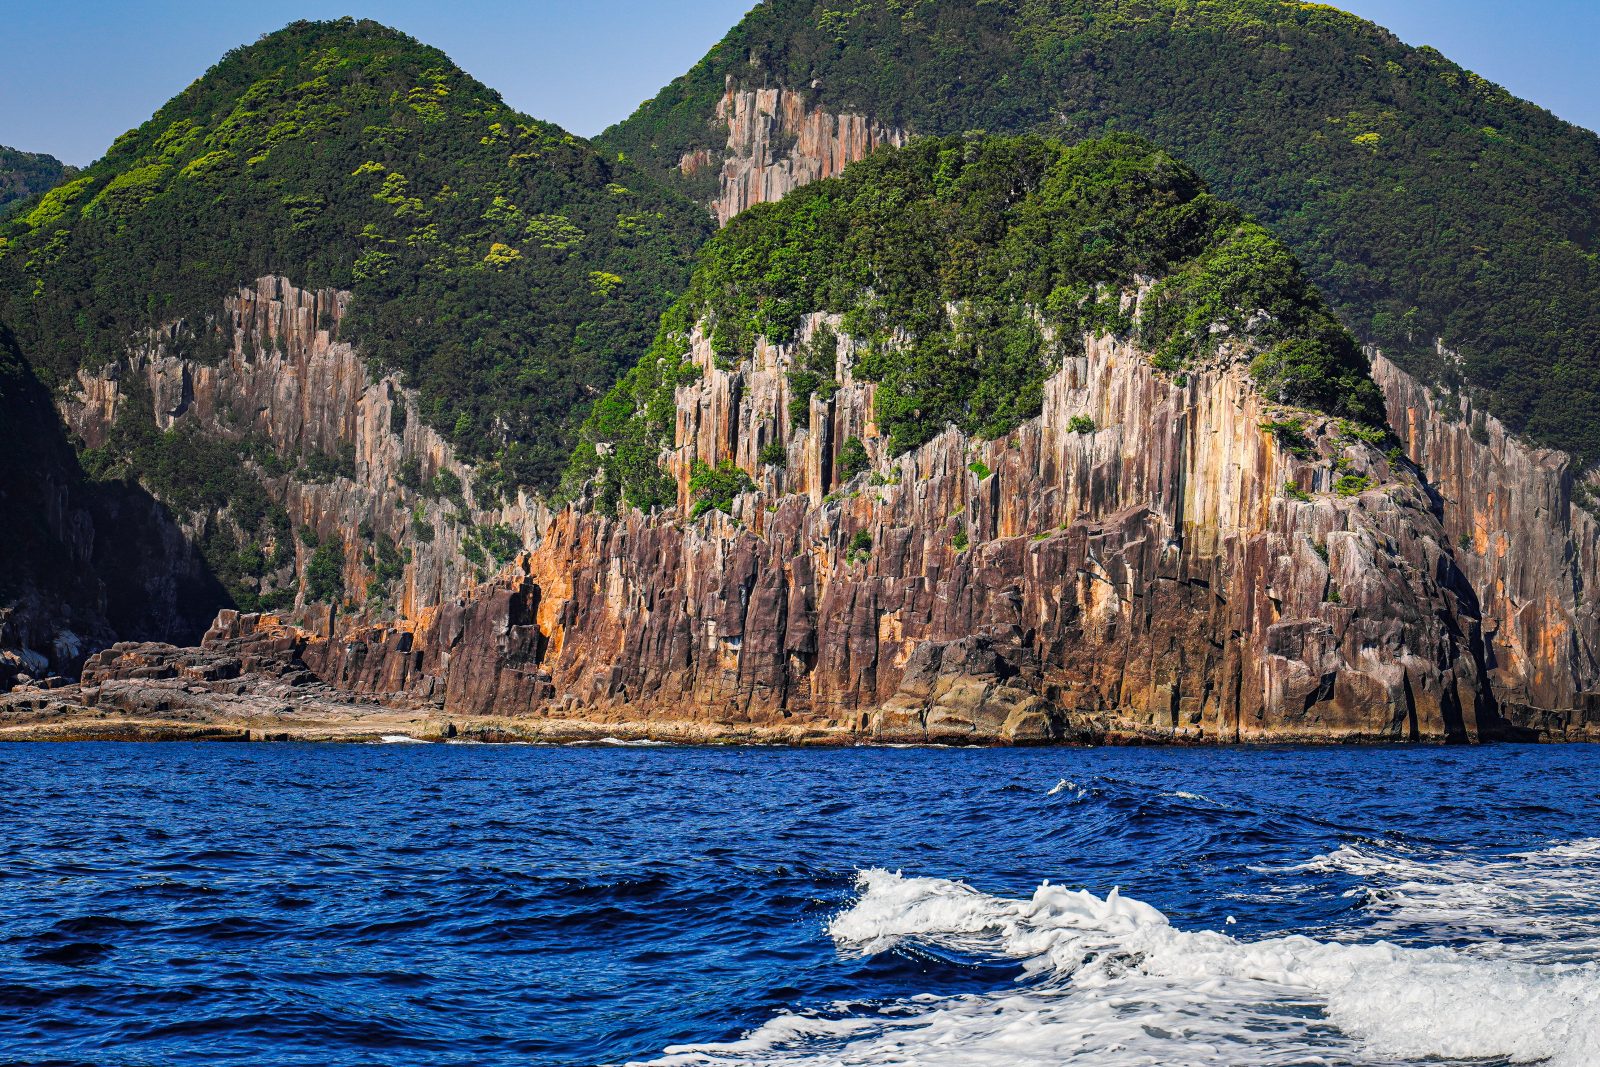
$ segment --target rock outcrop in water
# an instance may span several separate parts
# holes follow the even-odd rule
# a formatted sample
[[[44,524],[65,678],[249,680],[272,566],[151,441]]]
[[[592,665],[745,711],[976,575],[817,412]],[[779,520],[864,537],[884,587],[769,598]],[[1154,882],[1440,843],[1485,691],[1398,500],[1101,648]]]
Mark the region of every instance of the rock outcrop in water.
[[[702,379],[679,390],[677,444],[670,463],[682,483],[691,460],[735,460],[761,482],[731,513],[689,521],[686,487],[676,512],[618,519],[566,510],[500,590],[445,613],[407,645],[392,638],[343,643],[322,675],[367,687],[387,672],[391,646],[443,670],[446,711],[611,720],[690,720],[796,726],[900,740],[1469,739],[1501,730],[1485,684],[1474,597],[1415,474],[1323,420],[1306,425],[1315,453],[1297,458],[1261,428],[1272,414],[1239,367],[1224,363],[1173,381],[1153,371],[1144,352],[1100,336],[1047,383],[1044,413],[999,442],[976,442],[954,432],[845,480],[834,472],[841,442],[856,435],[881,454],[871,417],[873,385],[852,381],[847,347],[840,356],[841,391],[829,403],[813,402],[809,427],[784,433],[790,348],[765,346],[732,371],[719,368],[703,340],[694,351]],[[1372,488],[1338,495],[1334,462]],[[756,461],[775,432],[787,452],[782,467]],[[1094,433],[1069,431],[1072,416],[1093,418]]]

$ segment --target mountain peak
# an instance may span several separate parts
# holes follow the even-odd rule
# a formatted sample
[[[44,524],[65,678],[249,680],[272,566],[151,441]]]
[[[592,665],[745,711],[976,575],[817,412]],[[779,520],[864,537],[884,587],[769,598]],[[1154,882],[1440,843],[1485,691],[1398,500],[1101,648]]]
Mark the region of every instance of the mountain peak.
[[[804,104],[806,129],[866,126],[903,136],[956,134],[969,130],[1045,133],[1070,141],[1119,129],[1139,133],[1195,167],[1219,193],[1262,220],[1295,251],[1348,326],[1409,369],[1454,390],[1465,386],[1514,430],[1592,461],[1600,459],[1600,425],[1589,415],[1600,402],[1600,266],[1600,140],[1449,61],[1433,48],[1412,48],[1381,27],[1328,5],[1261,0],[1001,0],[977,4],[946,0],[772,0],[755,8],[704,59],[600,140],[661,174],[683,173],[698,196],[719,195],[704,182],[750,180],[736,159],[747,130],[728,119],[757,112],[754,89],[780,90]],[[788,116],[772,115],[775,130],[758,165],[797,178],[820,176],[829,166],[804,165],[805,140]],[[1552,373],[1568,387],[1546,389]]]
[[[423,394],[426,417],[475,459],[489,461],[506,486],[551,483],[564,460],[576,416],[646,344],[708,223],[689,201],[559,127],[519,113],[439,51],[374,21],[297,22],[231,52],[78,176],[0,225],[0,308],[34,367],[51,383],[68,381],[82,364],[104,364],[141,331],[174,322],[210,322],[225,295],[266,275],[354,291],[353,310],[341,329],[371,361],[402,372]],[[105,293],[92,319],[80,315],[80,299],[87,292]],[[465,326],[488,313],[494,325]]]

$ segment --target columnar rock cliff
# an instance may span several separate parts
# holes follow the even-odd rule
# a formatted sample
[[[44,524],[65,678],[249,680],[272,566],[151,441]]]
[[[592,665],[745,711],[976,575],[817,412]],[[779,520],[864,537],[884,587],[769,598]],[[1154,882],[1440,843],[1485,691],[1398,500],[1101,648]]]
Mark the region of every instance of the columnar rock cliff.
[[[1541,711],[1596,707],[1590,693],[1600,687],[1600,608],[1595,598],[1600,588],[1600,525],[1591,509],[1595,491],[1566,452],[1536,447],[1512,436],[1499,421],[1477,409],[1467,397],[1426,387],[1379,354],[1373,361],[1373,375],[1385,392],[1392,427],[1410,457],[1424,473],[1459,566],[1471,584],[1483,612],[1487,670],[1497,696],[1510,712],[1530,722],[1544,721]]]
[[[1130,341],[1095,336],[1047,382],[1044,412],[1002,440],[981,443],[951,431],[891,462],[872,420],[874,385],[853,380],[850,342],[839,346],[839,392],[791,427],[786,369],[823,318],[812,315],[792,346],[765,345],[729,370],[697,336],[698,382],[678,388],[676,443],[666,463],[681,483],[678,508],[611,519],[576,505],[548,518],[512,568],[409,619],[296,629],[270,619],[229,617],[208,635],[205,655],[157,646],[122,646],[91,661],[84,688],[97,713],[229,707],[257,691],[350,706],[418,708],[413,733],[460,728],[492,736],[594,736],[631,731],[653,736],[976,741],[1571,738],[1592,736],[1600,718],[1584,709],[1591,617],[1582,608],[1594,520],[1573,511],[1564,541],[1517,558],[1519,546],[1552,536],[1548,513],[1571,492],[1564,461],[1509,441],[1492,422],[1441,415],[1442,401],[1380,359],[1375,368],[1411,458],[1456,474],[1438,490],[1410,463],[1345,433],[1335,421],[1302,414],[1305,442],[1288,449],[1264,427],[1288,414],[1262,399],[1237,361],[1226,358],[1177,378],[1159,373]],[[693,459],[738,462],[759,489],[692,521],[686,473]],[[850,436],[866,442],[873,466],[846,479],[836,469],[840,445]],[[762,446],[782,443],[784,463],[759,463]],[[1092,432],[1071,432],[1075,415],[1093,420]],[[184,418],[209,392],[195,385]]]
[[[80,371],[77,390],[62,403],[64,420],[89,449],[104,445],[133,387],[149,390],[156,424],[163,430],[193,426],[206,435],[244,443],[264,443],[290,470],[258,469],[273,499],[288,510],[293,526],[344,543],[344,585],[356,607],[371,597],[371,612],[411,619],[465,590],[488,572],[463,551],[474,525],[509,524],[524,538],[540,527],[544,510],[522,498],[510,507],[472,507],[472,471],[415,412],[414,398],[393,375],[374,375],[350,345],[336,339],[350,294],[334,290],[306,291],[279,277],[267,277],[225,299],[222,322],[201,329],[219,329],[226,344],[221,359],[210,361],[178,354],[180,340],[194,340],[190,324],[174,323],[153,332],[123,358],[97,371]],[[402,577],[390,588],[375,587],[371,547],[378,536],[388,536],[406,559]],[[403,484],[408,460],[416,482],[427,485],[443,471],[454,475],[463,487],[457,501]],[[296,464],[305,458],[342,456],[350,462],[337,472],[314,478]],[[285,578],[290,589],[312,553],[297,537],[294,563]]]
[[[850,113],[835,114],[807,103],[800,93],[781,88],[739,90],[730,79],[725,94],[716,107],[715,122],[728,128],[726,150],[720,160],[705,150],[687,153],[678,166],[687,177],[718,166],[718,191],[709,207],[721,225],[753,204],[777,200],[793,189],[818,179],[838,175],[848,163],[863,157],[881,145],[903,145],[905,132],[882,125],[863,115]]]
[[[814,401],[807,426],[786,430],[786,369],[794,348],[764,346],[733,370],[720,370],[703,340],[694,351],[704,376],[681,390],[674,467],[732,457],[760,478],[760,491],[740,496],[732,512],[685,522],[687,508],[614,520],[578,509],[556,515],[540,544],[493,589],[445,609],[422,626],[311,644],[304,657],[319,677],[353,691],[439,700],[446,716],[499,716],[511,722],[701,722],[894,739],[1062,739],[1475,738],[1503,730],[1485,682],[1475,600],[1416,474],[1320,418],[1304,423],[1313,450],[1296,457],[1261,428],[1275,413],[1229,360],[1174,380],[1151,370],[1145,353],[1118,339],[1097,336],[1048,383],[1044,413],[999,442],[974,442],[952,431],[890,464],[870,422],[872,385],[851,381],[849,345],[840,348],[840,392],[828,405]],[[853,434],[868,441],[874,468],[844,481],[832,472],[840,441]],[[755,464],[756,449],[774,436],[786,446],[783,466]],[[1339,496],[1335,479],[1348,473],[1369,488]],[[1094,432],[1070,432],[1071,416],[1093,418]]]

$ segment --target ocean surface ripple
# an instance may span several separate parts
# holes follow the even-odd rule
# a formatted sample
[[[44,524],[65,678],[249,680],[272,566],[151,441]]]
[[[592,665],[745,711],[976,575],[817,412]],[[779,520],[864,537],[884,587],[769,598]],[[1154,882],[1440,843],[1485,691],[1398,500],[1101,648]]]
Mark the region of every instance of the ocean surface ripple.
[[[453,745],[71,745],[0,745],[0,1064],[585,1067],[620,1064],[1186,1067],[1600,1064],[1600,751],[1590,747],[1143,750],[739,749]]]

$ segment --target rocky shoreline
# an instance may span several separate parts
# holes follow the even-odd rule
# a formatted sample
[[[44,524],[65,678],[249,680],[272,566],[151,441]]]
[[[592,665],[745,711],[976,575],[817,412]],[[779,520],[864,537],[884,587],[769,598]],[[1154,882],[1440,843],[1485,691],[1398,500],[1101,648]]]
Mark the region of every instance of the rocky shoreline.
[[[1070,730],[1044,730],[973,703],[964,718],[910,722],[888,715],[876,715],[866,724],[721,722],[711,709],[668,717],[631,717],[616,707],[598,714],[544,709],[511,715],[465,710],[447,700],[397,692],[379,698],[328,683],[309,663],[326,663],[343,642],[289,624],[272,615],[243,615],[225,610],[197,649],[154,643],[121,643],[90,658],[80,682],[53,680],[48,687],[24,685],[0,696],[0,742],[404,742],[587,744],[772,745],[831,747],[866,745],[1198,745],[1230,740],[1179,730],[1130,729],[1113,721],[1074,724]],[[1543,714],[1512,724],[1485,741],[1600,741],[1600,715]],[[1391,735],[1348,733],[1251,736],[1242,743],[1381,743],[1401,740]]]

